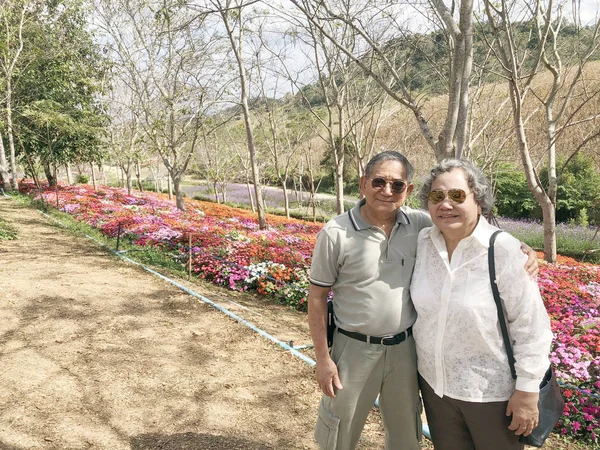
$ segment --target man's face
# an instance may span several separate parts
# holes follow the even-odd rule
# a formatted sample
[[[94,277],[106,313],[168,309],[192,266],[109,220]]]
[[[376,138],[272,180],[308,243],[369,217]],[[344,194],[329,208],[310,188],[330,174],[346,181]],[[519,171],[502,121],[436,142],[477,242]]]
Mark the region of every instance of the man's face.
[[[405,167],[399,162],[394,160],[387,160],[376,165],[369,177],[362,176],[360,184],[360,189],[361,193],[366,199],[366,206],[372,214],[384,216],[395,212],[398,208],[404,204],[408,196],[412,191],[414,187],[412,184],[408,184],[402,193],[394,193],[391,182],[401,181],[407,184]],[[382,188],[373,187],[373,179],[382,179],[387,182]]]

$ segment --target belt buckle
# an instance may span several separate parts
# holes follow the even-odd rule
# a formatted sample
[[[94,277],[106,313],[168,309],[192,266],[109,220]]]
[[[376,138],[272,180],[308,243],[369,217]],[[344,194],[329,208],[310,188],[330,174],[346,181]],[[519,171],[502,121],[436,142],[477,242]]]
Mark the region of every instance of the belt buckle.
[[[381,338],[381,345],[385,346],[389,346],[394,345],[398,343],[398,337],[397,339],[396,335],[389,335]]]

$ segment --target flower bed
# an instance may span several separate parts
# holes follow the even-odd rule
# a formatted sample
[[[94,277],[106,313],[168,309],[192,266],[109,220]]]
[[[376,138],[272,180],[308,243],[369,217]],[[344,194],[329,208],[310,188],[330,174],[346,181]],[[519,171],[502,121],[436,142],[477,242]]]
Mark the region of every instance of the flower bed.
[[[105,187],[95,192],[89,185],[59,187],[59,209],[100,230],[108,236],[116,237],[119,229],[123,238],[129,239],[133,244],[153,246],[171,251],[182,264],[187,261],[189,236],[192,238],[192,271],[199,277],[238,291],[250,290],[275,297],[280,302],[305,310],[308,285],[308,269],[316,235],[322,225],[296,220],[288,220],[279,216],[268,216],[269,229],[259,230],[255,215],[249,211],[201,201],[186,200],[187,212],[178,211],[165,195],[150,193],[127,194],[125,190]],[[559,426],[560,432],[588,442],[598,443],[600,430],[600,399],[596,398],[600,391],[600,267],[579,263],[571,258],[560,258],[558,264],[541,263],[539,285],[550,317],[555,338],[551,357],[561,381],[571,386],[563,390],[567,405]],[[49,204],[56,205],[56,193],[51,189],[43,194]],[[34,190],[32,183],[23,183],[21,189],[26,192]]]
[[[181,211],[163,194],[147,193],[127,194],[126,190],[106,187],[94,191],[89,185],[59,186],[59,209],[96,228],[109,237],[116,237],[120,229],[120,237],[134,244],[162,247],[176,252],[178,261],[187,262],[190,234],[192,239],[192,271],[199,277],[238,291],[252,290],[273,296],[283,303],[305,310],[308,287],[307,273],[317,233],[323,225],[267,214],[268,230],[259,230],[255,214],[250,211],[208,202],[186,199],[186,212]],[[56,192],[51,189],[44,192],[44,198],[50,205],[56,205]],[[21,183],[21,192],[34,192],[36,187],[31,183]]]

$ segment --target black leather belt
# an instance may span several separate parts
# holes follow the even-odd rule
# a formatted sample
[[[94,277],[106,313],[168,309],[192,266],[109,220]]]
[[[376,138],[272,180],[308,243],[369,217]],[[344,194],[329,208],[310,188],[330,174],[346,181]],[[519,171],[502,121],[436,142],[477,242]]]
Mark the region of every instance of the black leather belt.
[[[405,331],[395,335],[391,335],[387,336],[379,337],[364,335],[360,333],[347,331],[338,327],[339,332],[351,338],[359,340],[368,343],[385,345],[386,346],[399,344],[406,340],[408,337],[412,335],[412,326]]]

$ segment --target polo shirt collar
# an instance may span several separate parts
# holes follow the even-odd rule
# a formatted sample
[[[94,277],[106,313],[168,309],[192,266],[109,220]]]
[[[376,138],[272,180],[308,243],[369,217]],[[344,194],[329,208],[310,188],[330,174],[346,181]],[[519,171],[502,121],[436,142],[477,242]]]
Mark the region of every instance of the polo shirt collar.
[[[366,199],[362,197],[356,204],[353,208],[348,211],[349,218],[355,230],[360,231],[370,229],[373,225],[370,224],[363,219],[360,213],[360,208],[366,204]],[[396,214],[396,221],[399,225],[403,224],[406,225],[410,224],[410,220],[404,211],[400,207]]]

